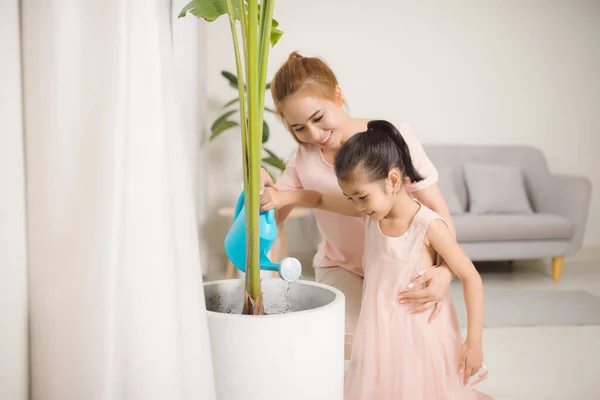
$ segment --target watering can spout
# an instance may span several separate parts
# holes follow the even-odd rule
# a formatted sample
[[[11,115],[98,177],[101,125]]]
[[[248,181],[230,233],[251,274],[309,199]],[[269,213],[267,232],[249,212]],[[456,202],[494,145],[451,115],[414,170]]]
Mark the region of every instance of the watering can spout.
[[[259,222],[260,269],[268,271],[278,272],[280,277],[284,280],[289,281],[294,281],[300,278],[301,272],[301,264],[296,258],[286,258],[279,264],[274,263],[269,259],[268,255],[273,243],[277,237],[278,232],[273,209],[268,211],[260,213]],[[225,239],[225,249],[226,253],[233,265],[241,271],[245,273],[246,265],[246,226],[244,200],[244,191],[239,196],[234,215],[233,223]]]

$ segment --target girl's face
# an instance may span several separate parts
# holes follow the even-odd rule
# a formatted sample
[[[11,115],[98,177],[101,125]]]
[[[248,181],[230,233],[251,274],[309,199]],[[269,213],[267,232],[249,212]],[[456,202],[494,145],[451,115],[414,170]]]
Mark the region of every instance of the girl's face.
[[[338,180],[339,185],[345,195],[358,211],[374,220],[379,221],[389,215],[395,203],[397,194],[402,187],[401,181],[401,177],[393,170],[385,180],[371,181],[366,173],[359,166],[357,170],[353,171],[350,178],[346,181]]]
[[[348,115],[342,110],[343,101],[341,96],[341,92],[338,91],[338,98],[332,101],[321,96],[314,95],[309,90],[301,90],[287,99],[282,111],[283,116],[285,121],[298,140],[303,143],[318,145],[324,150],[335,151],[341,147],[342,141],[342,133],[343,127],[349,119]]]

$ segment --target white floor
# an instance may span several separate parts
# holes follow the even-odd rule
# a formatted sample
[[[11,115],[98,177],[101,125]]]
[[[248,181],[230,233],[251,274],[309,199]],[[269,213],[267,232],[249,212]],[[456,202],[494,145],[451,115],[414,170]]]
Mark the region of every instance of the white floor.
[[[484,342],[485,362],[490,372],[488,378],[477,389],[491,395],[497,400],[568,400],[572,399],[583,400],[600,399],[600,326],[563,326],[558,327],[502,328],[489,328],[485,330]],[[600,297],[600,248],[565,261],[562,279],[558,284],[554,284],[550,276],[549,262],[545,261],[515,263],[512,267],[502,264],[478,265],[486,288],[508,288],[516,290],[586,290]],[[461,289],[455,285],[452,290]],[[212,277],[220,279],[221,275]]]
[[[480,385],[480,390],[489,394],[498,400],[509,399],[513,400],[530,399],[548,400],[553,399],[574,399],[585,400],[600,399],[600,326],[565,326],[560,327],[502,328],[490,328],[485,330],[484,343],[485,361],[490,371],[489,378]],[[539,262],[520,263],[511,269],[505,267],[488,272],[481,268],[485,287],[505,288],[530,290],[586,290],[600,297],[600,263],[592,261],[575,261],[566,259],[562,280],[556,286],[552,281],[547,263]]]

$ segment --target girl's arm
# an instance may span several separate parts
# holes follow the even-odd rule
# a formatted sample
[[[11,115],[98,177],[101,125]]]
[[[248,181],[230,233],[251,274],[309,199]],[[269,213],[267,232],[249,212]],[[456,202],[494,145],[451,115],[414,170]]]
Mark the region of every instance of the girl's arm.
[[[484,316],[484,299],[482,279],[469,258],[456,241],[453,234],[444,221],[440,220],[435,220],[430,222],[426,235],[426,239],[436,251],[440,255],[444,258],[450,268],[462,282],[467,313],[467,337],[465,342],[466,350],[464,349],[466,360],[461,360],[461,368],[464,368],[465,376],[465,381],[479,370],[482,360],[482,340]]]
[[[277,186],[273,181],[271,175],[263,168],[261,168],[261,181],[260,192],[262,197],[266,187],[268,187],[277,191],[281,190]],[[278,226],[281,226],[285,220],[293,209],[293,206],[287,206],[276,210],[275,215],[275,219]],[[286,169],[288,175],[287,179],[297,183],[298,179],[293,168],[289,169],[289,172],[287,166]]]
[[[478,272],[469,258],[456,241],[451,231],[444,221],[440,220],[435,220],[430,222],[426,235],[426,238],[439,255],[445,259],[452,271],[456,274],[463,284],[465,301],[467,309],[468,327],[467,340],[476,343],[480,343],[482,338],[483,324],[483,286],[481,278]]]
[[[275,209],[280,211],[296,206],[307,208],[317,208],[326,211],[334,212],[338,214],[356,217],[360,217],[361,213],[355,209],[351,202],[345,196],[326,196],[316,191],[306,190],[277,191],[270,188],[266,188],[261,198],[261,206],[263,211],[267,211],[271,209]]]
[[[287,218],[293,209],[294,207],[293,205],[289,205],[276,210],[275,213],[275,219],[278,226],[281,226],[283,223]]]

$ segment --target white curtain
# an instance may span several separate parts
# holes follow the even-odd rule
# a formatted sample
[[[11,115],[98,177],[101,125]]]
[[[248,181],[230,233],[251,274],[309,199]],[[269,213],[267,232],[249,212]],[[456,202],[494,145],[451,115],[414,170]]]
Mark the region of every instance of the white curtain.
[[[19,0],[2,0],[0,4],[0,184],[0,399],[6,399],[27,400],[27,291],[24,158],[22,129],[20,53],[19,12]]]
[[[208,217],[206,199],[207,186],[206,171],[208,170],[207,157],[208,145],[206,127],[207,94],[206,51],[207,46],[206,39],[207,23],[188,16],[181,19],[177,17],[189,0],[174,0],[172,6],[172,26],[177,94],[181,116],[180,121],[186,133],[187,143],[192,154],[192,159],[196,161],[192,168],[198,230],[206,223]],[[207,272],[207,265],[210,259],[205,255],[209,253],[206,240],[199,240],[202,267],[203,265],[203,272]]]
[[[22,0],[20,21],[23,83],[23,115],[20,111],[18,65],[1,66],[2,75],[10,68],[12,92],[2,94],[2,107],[8,99],[13,120],[8,122],[8,137],[2,123],[1,159],[2,209],[2,243],[0,263],[2,337],[13,341],[0,344],[0,399],[27,399],[26,369],[29,368],[30,395],[33,400],[89,400],[214,399],[213,379],[205,312],[194,199],[197,152],[192,151],[197,123],[190,123],[190,102],[187,115],[180,111],[180,98],[192,98],[199,88],[177,81],[172,28],[172,3],[167,0],[111,0],[93,2]],[[25,363],[26,348],[25,235],[22,182],[26,182],[29,325],[29,367]],[[18,38],[17,0],[2,4],[2,28]],[[26,175],[23,171],[21,118],[24,122]],[[4,278],[9,277],[10,292],[4,292]],[[9,44],[13,54],[19,47],[13,39]],[[203,38],[185,38],[199,45]],[[11,225],[3,226],[7,214]],[[4,307],[14,305],[9,315]],[[5,201],[5,189],[12,197]]]

